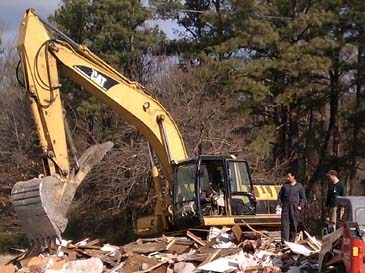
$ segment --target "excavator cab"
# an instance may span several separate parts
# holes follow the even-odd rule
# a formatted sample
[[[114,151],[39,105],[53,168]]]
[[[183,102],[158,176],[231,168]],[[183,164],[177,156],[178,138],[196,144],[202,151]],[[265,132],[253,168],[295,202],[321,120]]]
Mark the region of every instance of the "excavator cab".
[[[174,190],[174,222],[176,226],[181,228],[188,227],[217,226],[228,225],[238,219],[242,216],[255,215],[255,206],[256,202],[253,193],[253,187],[247,162],[236,160],[230,157],[208,156],[199,156],[197,159],[185,161],[177,165],[175,169]]]

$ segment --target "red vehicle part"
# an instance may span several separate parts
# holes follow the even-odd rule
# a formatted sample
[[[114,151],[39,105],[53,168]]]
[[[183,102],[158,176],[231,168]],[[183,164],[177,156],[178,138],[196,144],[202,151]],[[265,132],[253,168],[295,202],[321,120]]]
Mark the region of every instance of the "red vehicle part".
[[[364,256],[364,245],[365,243],[361,237],[360,231],[357,222],[345,222],[343,226],[342,254],[342,259],[346,269],[346,273],[365,273]]]

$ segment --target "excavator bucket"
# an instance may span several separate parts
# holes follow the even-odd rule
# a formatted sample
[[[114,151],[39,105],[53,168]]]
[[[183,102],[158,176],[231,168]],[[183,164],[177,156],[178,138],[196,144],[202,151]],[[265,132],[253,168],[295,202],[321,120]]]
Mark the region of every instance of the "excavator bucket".
[[[67,223],[67,219],[63,216],[67,213],[63,210],[65,206],[60,203],[63,190],[65,183],[53,176],[49,176],[42,178],[36,178],[26,181],[16,183],[12,190],[12,203],[19,220],[32,244],[37,245],[44,245],[49,240],[61,237],[61,233],[65,230]]]
[[[113,143],[109,141],[101,144],[94,145],[88,148],[81,157],[79,161],[80,167],[77,173],[67,178],[60,179],[58,175],[40,178],[36,178],[26,181],[19,182],[14,185],[11,195],[13,206],[20,222],[24,229],[31,244],[38,247],[47,246],[56,238],[61,239],[61,235],[66,228],[68,222],[66,215],[69,207],[75,194],[77,188],[92,168],[99,163],[106,153],[113,147]]]

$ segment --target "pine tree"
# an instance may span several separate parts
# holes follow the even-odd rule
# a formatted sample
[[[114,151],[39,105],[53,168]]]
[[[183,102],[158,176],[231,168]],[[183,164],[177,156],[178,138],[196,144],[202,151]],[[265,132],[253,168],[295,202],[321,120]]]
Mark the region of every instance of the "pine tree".
[[[85,0],[77,1],[64,0],[52,18],[63,31],[73,39],[80,43],[84,43],[110,64],[120,70],[124,75],[135,80],[140,81],[144,79],[146,59],[150,58],[159,51],[164,44],[166,37],[157,27],[149,27],[149,20],[153,19],[153,14],[152,10],[142,5],[139,0],[128,1],[126,0],[103,0],[89,1]]]
[[[248,132],[243,127],[250,128],[252,145],[259,151],[261,145],[263,154],[267,152],[267,146],[264,142],[272,144],[271,161],[268,167],[283,166],[298,170],[302,177],[309,177],[310,187],[337,158],[339,163],[346,155],[339,152],[340,134],[340,115],[339,102],[350,87],[341,78],[351,69],[343,59],[343,52],[348,50],[348,26],[354,26],[352,16],[347,10],[353,9],[359,11],[356,18],[362,14],[361,2],[323,1],[319,2],[303,1],[273,1],[233,0],[229,1],[169,1],[163,4],[164,16],[169,15],[190,33],[180,44],[190,45],[180,48],[180,53],[191,61],[191,56],[200,61],[215,61],[221,72],[219,89],[225,96],[237,97],[236,111],[229,111],[230,115],[243,113],[252,122],[251,126],[243,125],[242,131]],[[330,111],[326,114],[327,106]]]

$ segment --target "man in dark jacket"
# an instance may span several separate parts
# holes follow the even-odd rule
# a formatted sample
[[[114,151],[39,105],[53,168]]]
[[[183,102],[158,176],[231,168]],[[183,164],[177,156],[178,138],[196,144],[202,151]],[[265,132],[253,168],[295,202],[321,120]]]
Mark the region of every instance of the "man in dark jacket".
[[[336,196],[344,196],[345,194],[345,188],[343,183],[339,180],[337,172],[334,170],[330,170],[327,174],[328,179],[329,177],[330,183],[328,189],[326,203],[326,205],[329,209],[329,217],[330,223],[329,228],[329,232],[332,232],[336,230],[337,213],[337,209]],[[343,214],[343,211],[339,212]]]
[[[296,234],[297,232],[298,220],[301,209],[302,210],[306,203],[305,193],[303,185],[297,182],[294,175],[292,173],[288,173],[287,178],[288,182],[283,185],[279,193],[278,200],[279,204],[282,208],[281,217],[281,242],[284,243],[284,241],[295,242]]]

